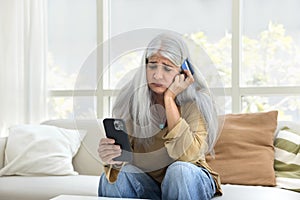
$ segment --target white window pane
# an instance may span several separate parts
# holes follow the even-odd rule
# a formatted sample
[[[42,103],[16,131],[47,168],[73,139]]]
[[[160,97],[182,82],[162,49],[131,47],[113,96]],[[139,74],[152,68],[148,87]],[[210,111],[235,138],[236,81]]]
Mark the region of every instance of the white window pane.
[[[121,89],[121,88],[125,83],[124,78],[128,79],[128,73],[132,72],[135,69],[141,66],[142,54],[143,56],[143,51],[139,50],[135,50],[124,54],[117,57],[117,59],[113,59],[113,60],[109,66],[104,69],[103,85],[104,89]],[[100,79],[101,80],[102,76]]]
[[[107,117],[109,117],[107,118],[112,117],[112,111],[113,105],[115,101],[116,97],[115,96],[113,97],[109,96],[105,96],[104,99],[103,114],[103,118]]]
[[[299,121],[300,119],[300,96],[244,96],[242,99],[242,106],[243,112],[259,112],[264,111],[277,110],[279,111],[278,115],[278,119],[280,120],[295,121]]]
[[[217,40],[224,36],[224,31],[228,31],[231,32],[231,0],[188,0],[188,4],[186,0],[154,0],[150,1],[146,0],[132,0],[128,1],[120,0],[110,1],[111,5],[111,35],[116,35],[124,32],[141,28],[159,28],[172,30],[183,34],[188,33],[203,31],[213,40]]]
[[[91,52],[96,48],[97,40],[97,35],[96,31],[97,27],[96,0],[48,0],[48,60],[47,83],[48,88],[52,90],[59,90],[74,89],[74,85],[78,74],[83,64]],[[96,80],[96,69],[90,70],[89,82],[84,86],[88,88],[94,88]]]
[[[92,97],[87,97],[81,96],[83,97],[49,97],[48,100],[48,118],[51,119],[96,119],[96,112],[97,108],[96,103],[96,98],[91,96]]]
[[[224,110],[224,114],[227,114],[232,113],[232,97],[230,96],[225,96],[225,102],[223,106],[224,107],[220,107]]]
[[[50,97],[47,99],[48,103],[48,118],[51,119],[70,119],[74,118],[73,111],[73,99],[70,97]]]
[[[151,1],[141,0],[133,0],[129,1],[117,0],[113,1],[109,1],[110,5],[109,37],[115,37],[121,34],[125,34],[130,31],[146,28],[165,29],[171,30],[185,35],[196,43],[202,46],[213,61],[223,80],[223,85],[230,86],[231,74],[231,21],[232,0],[190,0],[188,3],[184,0],[167,0],[163,1],[155,0]],[[116,85],[116,81],[121,79],[117,72],[127,73],[125,66],[121,67],[118,60],[115,60],[116,57],[111,57],[111,62],[114,62],[111,68],[116,67],[114,70],[107,70],[107,78],[104,79],[105,88],[110,89],[115,89]],[[140,55],[123,65],[128,65],[127,70],[134,68],[133,62],[141,64]],[[124,55],[132,58],[132,53],[138,54],[141,52],[133,52],[129,50],[130,52],[125,52]],[[111,48],[111,54],[114,54],[114,45]],[[125,60],[123,55],[117,59]],[[115,48],[119,49],[121,45],[117,45]],[[151,38],[144,42],[147,44]]]
[[[243,44],[241,76],[241,86],[291,86],[300,85],[300,80],[299,76],[300,72],[300,20],[299,22],[300,14],[299,10],[300,4],[300,0],[289,0],[285,1],[279,0],[253,0],[249,1],[243,1],[243,7],[242,11],[243,15],[242,23],[243,27]]]

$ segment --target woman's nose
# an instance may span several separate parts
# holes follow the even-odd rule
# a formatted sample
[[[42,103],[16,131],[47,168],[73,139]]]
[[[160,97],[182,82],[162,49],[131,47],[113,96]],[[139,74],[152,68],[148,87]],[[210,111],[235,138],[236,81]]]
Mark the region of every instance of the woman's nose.
[[[156,79],[161,79],[163,77],[163,73],[161,69],[160,68],[159,66],[155,71],[153,77]]]

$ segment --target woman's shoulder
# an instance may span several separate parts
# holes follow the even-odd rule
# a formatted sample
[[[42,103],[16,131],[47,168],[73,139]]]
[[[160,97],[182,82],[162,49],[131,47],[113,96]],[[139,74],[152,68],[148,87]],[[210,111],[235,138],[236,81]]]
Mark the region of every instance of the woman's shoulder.
[[[189,101],[184,103],[181,105],[181,108],[184,110],[194,109],[198,109],[197,103],[194,101]]]
[[[184,103],[181,107],[181,113],[184,114],[196,113],[199,112],[200,114],[199,108],[196,102],[192,101],[191,101]]]
[[[182,105],[181,110],[181,117],[184,119],[189,121],[190,120],[198,119],[203,120],[203,115],[201,111],[200,111],[198,106],[196,102],[190,101],[192,102],[186,102],[186,103]]]

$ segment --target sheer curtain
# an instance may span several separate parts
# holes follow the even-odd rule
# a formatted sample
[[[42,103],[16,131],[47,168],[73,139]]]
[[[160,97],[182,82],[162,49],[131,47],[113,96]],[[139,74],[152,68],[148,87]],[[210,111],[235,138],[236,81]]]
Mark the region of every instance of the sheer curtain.
[[[46,92],[45,83],[46,57],[46,6],[47,0],[0,0],[0,96],[0,136],[6,136],[8,127],[12,125],[24,123],[38,123],[45,119],[46,113]]]

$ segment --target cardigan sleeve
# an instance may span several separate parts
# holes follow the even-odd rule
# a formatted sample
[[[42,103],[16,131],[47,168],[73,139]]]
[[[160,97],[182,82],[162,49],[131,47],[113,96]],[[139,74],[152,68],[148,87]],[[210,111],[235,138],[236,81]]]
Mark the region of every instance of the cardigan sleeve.
[[[120,168],[114,168],[113,165],[109,164],[111,165],[105,165],[104,167],[104,171],[107,179],[109,183],[114,183],[117,179],[119,172],[121,169],[125,164],[125,161]]]
[[[174,159],[194,163],[204,156],[208,148],[206,140],[207,134],[206,125],[202,116],[195,103],[191,103],[182,108],[181,117],[174,128],[165,134],[163,138],[165,141],[165,146],[167,149],[169,156]]]

